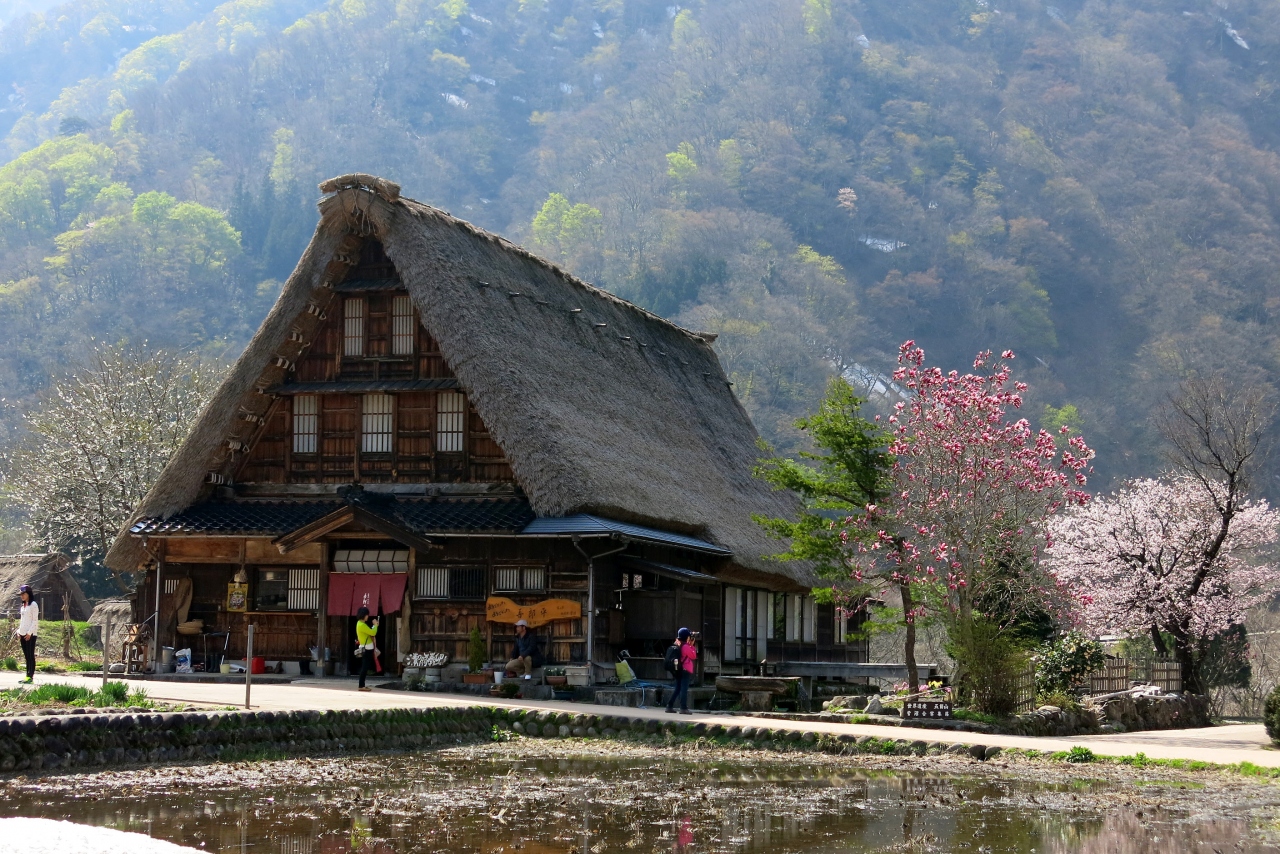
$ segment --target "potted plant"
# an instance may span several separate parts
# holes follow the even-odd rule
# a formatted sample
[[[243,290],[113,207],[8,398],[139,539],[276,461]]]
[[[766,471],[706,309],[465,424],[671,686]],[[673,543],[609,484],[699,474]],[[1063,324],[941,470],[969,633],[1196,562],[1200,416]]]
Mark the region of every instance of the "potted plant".
[[[487,654],[487,646],[479,627],[475,626],[470,632],[468,652],[468,662],[469,672],[463,675],[463,681],[467,684],[482,684],[492,681],[492,677],[484,673],[483,669]]]
[[[563,667],[548,667],[544,669],[544,678],[547,685],[556,686],[562,686],[567,683],[568,678]]]

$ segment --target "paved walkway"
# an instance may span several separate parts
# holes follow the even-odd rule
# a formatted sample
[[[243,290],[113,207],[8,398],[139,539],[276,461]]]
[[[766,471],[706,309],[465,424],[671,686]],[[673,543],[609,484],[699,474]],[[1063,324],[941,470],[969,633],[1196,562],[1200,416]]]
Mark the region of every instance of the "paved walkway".
[[[1054,738],[1042,738],[824,722],[768,719],[765,723],[770,728],[883,737],[922,739],[927,741],[977,743],[1002,747],[1056,751],[1083,744],[1099,755],[1122,756],[1143,752],[1150,758],[1198,760],[1229,765],[1245,761],[1261,766],[1280,767],[1280,750],[1271,750],[1262,724],[1235,724],[1209,728]],[[457,694],[405,692],[386,690],[358,693],[355,680],[314,678],[286,684],[254,684],[251,695],[253,709],[278,710],[315,709],[426,708],[477,704],[648,718],[667,718],[662,709],[619,708],[567,702],[511,701]],[[130,687],[142,687],[152,699],[219,706],[244,707],[245,691],[243,684],[129,680]],[[723,713],[700,713],[681,719],[726,725],[758,725],[759,719]],[[69,674],[56,676],[38,675],[35,682],[58,682],[99,687],[102,679]],[[18,675],[0,672],[0,688],[16,687]]]

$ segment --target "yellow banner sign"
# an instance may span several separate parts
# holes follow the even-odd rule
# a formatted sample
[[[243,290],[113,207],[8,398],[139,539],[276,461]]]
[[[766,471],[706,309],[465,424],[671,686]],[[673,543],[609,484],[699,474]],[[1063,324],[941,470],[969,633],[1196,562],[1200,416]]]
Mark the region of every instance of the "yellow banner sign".
[[[488,597],[486,604],[486,619],[492,622],[512,624],[523,618],[532,627],[539,627],[558,620],[577,619],[582,617],[582,605],[576,601],[561,599],[549,599],[533,605],[521,606],[506,597]]]

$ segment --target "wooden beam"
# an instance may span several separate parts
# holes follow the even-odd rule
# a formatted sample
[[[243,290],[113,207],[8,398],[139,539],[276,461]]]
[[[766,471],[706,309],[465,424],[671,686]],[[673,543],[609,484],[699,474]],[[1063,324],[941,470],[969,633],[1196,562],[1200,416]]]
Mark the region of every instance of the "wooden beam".
[[[333,531],[353,521],[355,507],[345,506],[315,521],[274,539],[272,543],[284,554],[316,540]]]

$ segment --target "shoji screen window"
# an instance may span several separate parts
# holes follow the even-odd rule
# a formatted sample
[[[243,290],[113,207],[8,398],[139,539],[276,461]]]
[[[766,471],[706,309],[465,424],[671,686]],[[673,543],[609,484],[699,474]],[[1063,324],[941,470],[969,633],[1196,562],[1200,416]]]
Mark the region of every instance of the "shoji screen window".
[[[412,355],[414,351],[415,328],[412,304],[409,295],[394,296],[392,303],[392,355]]]
[[[458,453],[463,451],[466,413],[466,405],[464,396],[457,392],[440,392],[437,402],[437,421],[436,450],[440,453]]]
[[[369,454],[388,454],[392,452],[394,429],[393,397],[386,394],[369,394],[363,396],[362,413],[361,452]]]
[[[364,298],[349,298],[344,300],[344,310],[343,355],[348,357],[361,356],[365,355],[366,323],[366,304]]]
[[[317,450],[318,422],[318,399],[316,395],[298,395],[293,398],[293,442],[292,449],[294,454],[315,454]]]

